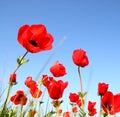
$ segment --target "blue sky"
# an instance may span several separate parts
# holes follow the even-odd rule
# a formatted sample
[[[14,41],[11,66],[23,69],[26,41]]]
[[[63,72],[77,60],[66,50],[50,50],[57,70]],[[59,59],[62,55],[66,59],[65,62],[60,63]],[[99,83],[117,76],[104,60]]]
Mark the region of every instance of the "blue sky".
[[[0,46],[1,50],[0,55],[0,86],[3,90],[6,84],[7,85],[9,74],[13,71],[16,66],[16,58],[24,53],[25,49],[17,42],[17,32],[20,26],[27,24],[31,25],[34,24],[44,24],[47,28],[48,32],[49,32],[54,36],[53,50],[39,53],[37,54],[28,54],[27,58],[31,61],[27,64],[22,66],[20,70],[17,72],[17,76],[18,85],[15,86],[14,91],[18,88],[23,88],[23,84],[24,80],[27,76],[32,76],[35,78],[51,54],[55,51],[56,52],[52,57],[46,67],[39,76],[40,78],[42,74],[50,74],[49,68],[57,59],[66,66],[67,71],[67,75],[61,79],[69,81],[69,85],[68,89],[66,89],[64,98],[71,92],[79,92],[79,80],[77,72],[77,67],[73,64],[72,59],[72,53],[74,49],[82,48],[82,49],[86,50],[90,63],[88,67],[81,69],[83,80],[83,86],[85,91],[89,91],[87,99],[88,98],[93,101],[100,99],[97,96],[97,84],[100,82],[105,82],[109,84],[109,90],[113,91],[115,94],[120,92],[119,84],[120,82],[120,69],[120,35],[120,0],[63,0],[59,1],[53,0],[19,0],[21,1],[15,0],[8,1],[6,0],[1,0],[0,3],[0,41],[1,39]],[[64,37],[66,38],[56,51],[55,48]]]

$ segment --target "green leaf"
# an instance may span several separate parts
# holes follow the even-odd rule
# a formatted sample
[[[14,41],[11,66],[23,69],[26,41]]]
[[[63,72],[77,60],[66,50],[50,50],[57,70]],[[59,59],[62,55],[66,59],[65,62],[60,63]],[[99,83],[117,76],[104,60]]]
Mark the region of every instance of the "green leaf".
[[[74,103],[70,103],[70,104],[72,107],[77,105]]]
[[[52,117],[53,114],[55,114],[55,111],[51,111],[47,113],[44,117]]]
[[[40,105],[44,103],[43,101],[40,101]]]
[[[83,99],[87,94],[87,92],[78,92],[79,96]]]
[[[21,65],[26,63],[29,62],[29,59],[25,60],[26,59],[22,59],[22,56],[19,56],[17,59],[18,66],[19,65]]]

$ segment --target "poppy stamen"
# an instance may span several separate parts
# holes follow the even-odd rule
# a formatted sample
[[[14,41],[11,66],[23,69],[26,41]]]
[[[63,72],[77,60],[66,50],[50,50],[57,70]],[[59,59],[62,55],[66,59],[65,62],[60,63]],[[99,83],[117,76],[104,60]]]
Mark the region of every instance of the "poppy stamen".
[[[36,41],[32,40],[30,40],[29,43],[36,47],[38,46],[38,43]]]
[[[112,105],[110,104],[106,104],[106,107],[110,112],[112,108]]]

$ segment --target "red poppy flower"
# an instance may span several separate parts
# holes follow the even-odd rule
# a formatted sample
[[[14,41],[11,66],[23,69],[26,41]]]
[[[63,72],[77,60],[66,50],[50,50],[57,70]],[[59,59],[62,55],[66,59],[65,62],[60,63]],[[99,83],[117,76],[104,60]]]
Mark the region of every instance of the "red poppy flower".
[[[120,112],[120,94],[113,95],[113,93],[109,91],[107,92],[106,92],[102,98],[101,103],[102,107],[104,111],[105,112],[109,114],[113,115],[118,112]]]
[[[50,79],[50,83],[47,87],[48,92],[50,97],[53,99],[58,99],[62,97],[64,90],[68,85],[68,82],[64,82],[61,80],[59,80],[57,81],[52,78]]]
[[[116,113],[120,112],[120,93],[115,95],[114,96],[114,109],[115,113]]]
[[[42,84],[46,87],[50,84],[49,77],[48,75],[43,75],[42,78]]]
[[[25,85],[30,89],[30,94],[33,96],[31,97],[38,98],[41,96],[42,92],[38,87],[37,83],[33,80],[32,81],[32,77],[27,77],[25,81]]]
[[[33,81],[31,76],[30,76],[28,77],[27,77],[25,81],[25,85],[29,88],[32,88],[33,86],[37,86],[37,84],[34,80]]]
[[[9,82],[14,82],[15,84],[16,80],[16,74],[11,74],[9,80],[11,81]]]
[[[77,107],[73,107],[72,110],[73,113],[77,113],[78,112],[78,108]]]
[[[38,98],[42,95],[42,92],[36,85],[31,88],[30,89],[30,94],[33,96],[31,97]]]
[[[94,107],[96,104],[96,102],[93,102],[89,101],[88,104],[88,109],[89,113],[87,113],[91,116],[93,116],[97,113],[95,107]]]
[[[64,66],[60,63],[58,62],[60,61],[57,61],[51,66],[50,71],[53,75],[53,76],[58,77],[64,76],[66,74],[66,70]]]
[[[99,83],[98,86],[98,93],[99,95],[103,95],[107,92],[108,88],[108,84],[104,83]]]
[[[80,98],[78,94],[74,93],[70,93],[69,97],[70,101],[71,102],[75,102],[76,103],[79,99]]]
[[[114,96],[112,92],[108,91],[109,92],[106,92],[102,98],[101,103],[103,110],[107,113],[113,113],[114,111],[114,106],[113,108],[114,104]]]
[[[80,99],[79,100],[78,99],[76,103],[79,107],[82,106],[84,103],[84,99]]]
[[[84,67],[88,65],[89,63],[88,58],[85,51],[81,49],[76,49],[78,50],[74,50],[73,53],[72,57],[74,64],[75,64],[80,67]]]
[[[10,98],[11,101],[16,105],[20,104],[25,105],[27,102],[27,98],[24,93],[23,91],[19,90],[18,90],[15,95]]]
[[[70,112],[64,112],[63,115],[63,117],[71,117],[70,114]]]
[[[33,25],[30,25],[32,26],[26,25],[21,26],[19,30],[18,31],[18,42],[28,51],[32,53],[35,53],[47,50],[50,50],[52,47],[53,39],[52,35],[48,33],[45,26],[41,24],[37,24]]]

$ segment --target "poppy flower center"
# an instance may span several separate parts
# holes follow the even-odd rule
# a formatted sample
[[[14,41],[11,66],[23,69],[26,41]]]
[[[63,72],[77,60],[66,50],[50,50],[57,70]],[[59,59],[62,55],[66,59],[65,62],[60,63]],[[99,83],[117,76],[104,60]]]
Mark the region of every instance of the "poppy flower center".
[[[106,107],[110,112],[112,108],[112,105],[110,104],[106,104]]]
[[[23,96],[21,93],[17,98],[18,101],[21,101],[21,99]]]
[[[36,47],[38,46],[37,42],[34,40],[30,40],[29,43]]]

